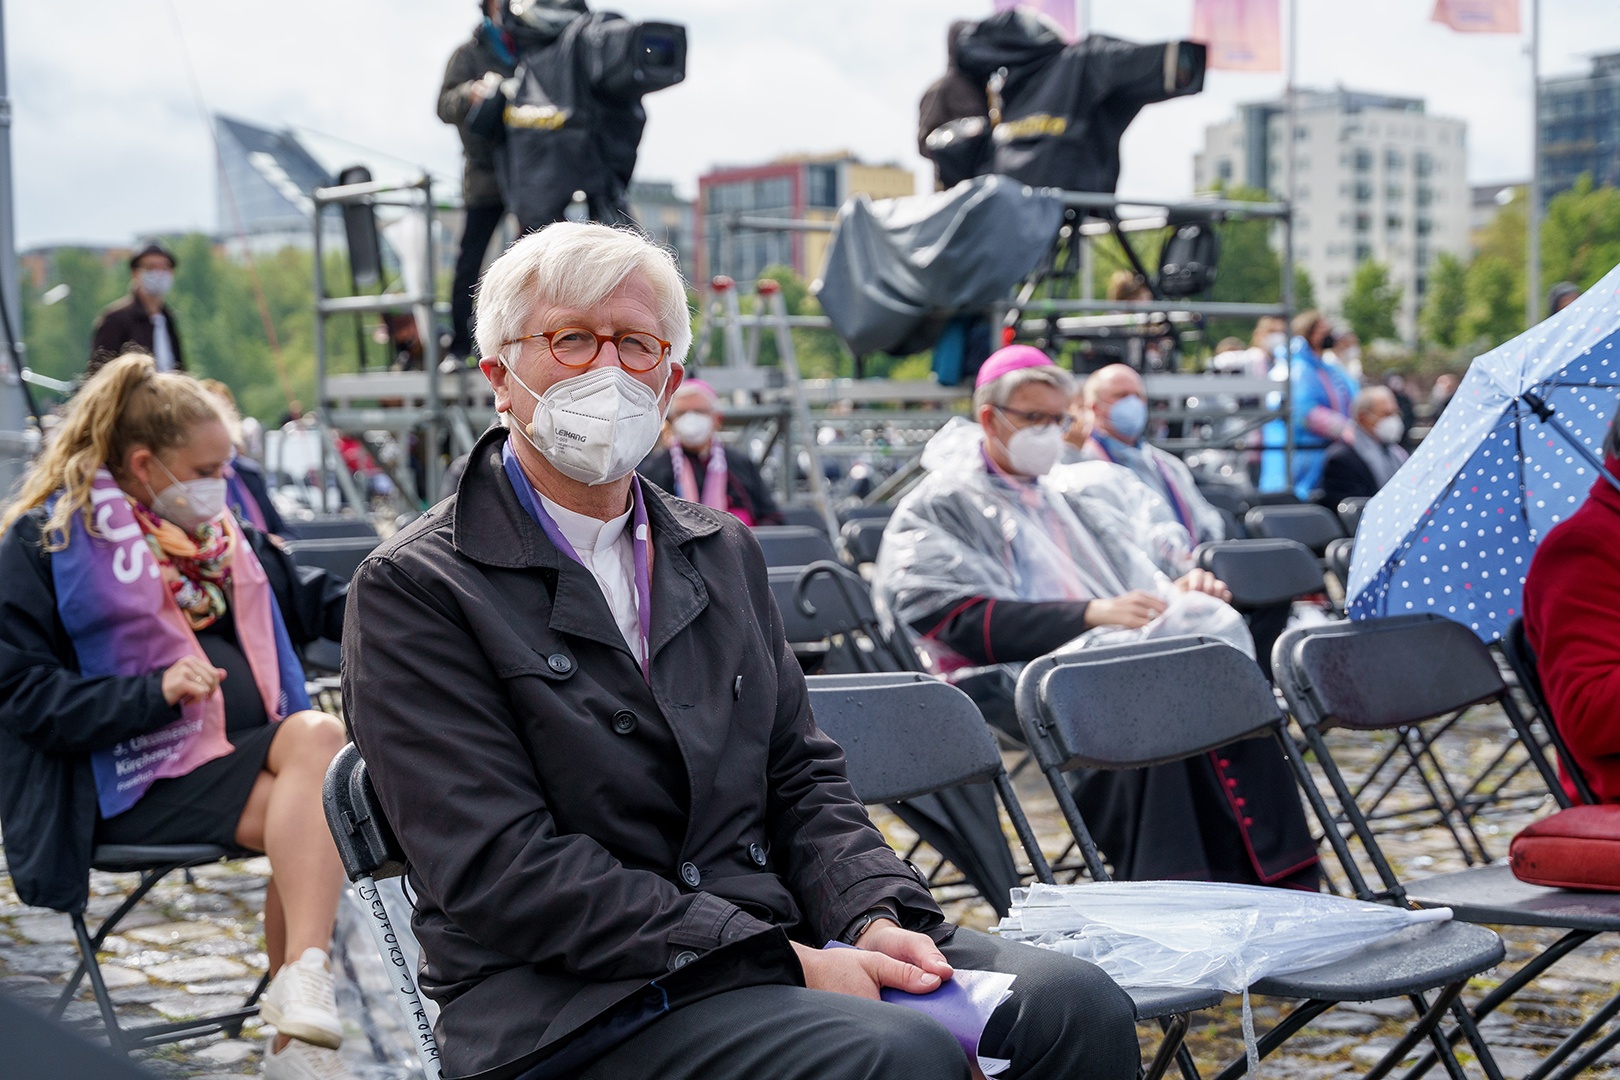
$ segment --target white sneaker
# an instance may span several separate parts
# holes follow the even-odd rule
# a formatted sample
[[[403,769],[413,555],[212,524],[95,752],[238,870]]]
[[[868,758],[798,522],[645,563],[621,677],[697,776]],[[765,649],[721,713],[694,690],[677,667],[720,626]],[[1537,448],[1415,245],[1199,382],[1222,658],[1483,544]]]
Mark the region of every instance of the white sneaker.
[[[278,1054],[273,1049],[276,1037],[272,1036],[267,1043],[264,1058],[264,1080],[356,1080],[343,1063],[338,1051],[291,1039]]]
[[[260,1001],[260,1016],[275,1027],[278,1033],[299,1041],[334,1050],[341,1045],[343,1033],[334,998],[333,978],[329,970],[327,953],[317,948],[309,948],[298,960],[281,968]]]

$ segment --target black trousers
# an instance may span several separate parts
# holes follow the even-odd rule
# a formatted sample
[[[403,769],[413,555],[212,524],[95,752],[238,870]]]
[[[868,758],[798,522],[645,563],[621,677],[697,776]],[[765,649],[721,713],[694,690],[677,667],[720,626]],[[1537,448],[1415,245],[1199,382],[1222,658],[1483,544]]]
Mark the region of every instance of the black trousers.
[[[491,205],[466,208],[452,291],[452,319],[453,339],[448,353],[460,357],[470,356],[473,352],[472,323],[475,290],[486,251],[505,214],[504,205]]]
[[[753,1080],[968,1080],[968,1060],[953,1037],[938,1022],[901,1006],[790,986],[772,985],[730,991],[675,1011],[620,1045],[583,1071],[580,1080]],[[1066,956],[963,929],[941,949],[954,967],[1016,974],[1011,998],[994,1013],[981,1041],[980,1054],[1012,1060],[1003,1077],[1082,1078],[1089,1080],[1132,1080],[1140,1064],[1133,1009],[1127,995],[1094,965]]]

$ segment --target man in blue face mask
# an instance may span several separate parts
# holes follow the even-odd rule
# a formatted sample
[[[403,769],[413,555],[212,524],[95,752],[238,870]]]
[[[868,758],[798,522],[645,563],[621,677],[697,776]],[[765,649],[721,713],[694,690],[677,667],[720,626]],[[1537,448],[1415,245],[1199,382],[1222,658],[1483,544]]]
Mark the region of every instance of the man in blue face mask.
[[[1082,406],[1093,418],[1092,433],[1082,449],[1085,457],[1126,466],[1164,499],[1196,543],[1225,539],[1225,521],[1200,493],[1187,466],[1180,458],[1144,440],[1148,419],[1145,385],[1137,371],[1124,364],[1113,364],[1098,370],[1087,380],[1082,393]]]

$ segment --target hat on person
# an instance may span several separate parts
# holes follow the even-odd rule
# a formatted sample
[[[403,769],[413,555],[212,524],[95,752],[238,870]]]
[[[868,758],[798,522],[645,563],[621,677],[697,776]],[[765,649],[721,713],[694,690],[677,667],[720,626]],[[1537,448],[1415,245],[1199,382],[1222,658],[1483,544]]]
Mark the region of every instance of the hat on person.
[[[153,254],[160,255],[166,258],[172,267],[177,266],[178,261],[173,252],[166,245],[156,240],[148,240],[130,256],[129,269],[134,270],[142,258]]]
[[[988,357],[979,370],[975,385],[977,389],[1016,370],[1042,366],[1054,366],[1050,356],[1034,346],[1016,344],[1001,348]]]

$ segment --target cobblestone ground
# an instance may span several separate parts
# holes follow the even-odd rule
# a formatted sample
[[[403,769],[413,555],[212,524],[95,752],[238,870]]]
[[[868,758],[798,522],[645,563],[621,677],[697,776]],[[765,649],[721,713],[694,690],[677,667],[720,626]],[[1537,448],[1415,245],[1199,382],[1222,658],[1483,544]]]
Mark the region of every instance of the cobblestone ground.
[[[268,867],[263,859],[199,868],[190,886],[178,875],[163,885],[106,941],[103,968],[123,1016],[132,1022],[157,1021],[228,1009],[252,989],[265,964],[260,912]],[[1606,1000],[1620,980],[1620,941],[1600,937],[1563,960],[1547,977],[1483,1025],[1506,1078],[1526,1075],[1559,1038]],[[1265,1075],[1300,1080],[1356,1075],[1377,1060],[1405,1029],[1411,1014],[1404,1001],[1341,1006],[1318,1019],[1265,1063]],[[0,991],[42,1006],[53,999],[77,961],[67,917],[19,904],[8,878],[0,875]],[[393,1041],[391,1006],[373,986],[371,1010],[362,1017],[356,985],[369,982],[363,967],[375,959],[368,940],[348,921],[349,956],[340,957],[340,1001],[351,1024],[344,1057],[365,1080],[410,1076],[405,1043]],[[238,1039],[202,1038],[140,1055],[146,1066],[161,1075],[184,1077],[257,1076],[268,1026],[250,1022]],[[1412,815],[1383,822],[1385,849],[1404,878],[1466,867],[1458,845],[1442,827],[1412,828]],[[1437,747],[1449,777],[1475,777],[1509,744],[1509,730],[1501,715],[1475,710]],[[1551,809],[1551,801],[1536,796],[1540,780],[1526,770],[1508,788],[1520,794],[1476,818],[1476,831],[1489,856],[1503,857],[1513,832]],[[1188,1043],[1205,1074],[1242,1054],[1239,1004],[1195,1015]],[[1017,777],[1018,789],[1050,859],[1058,854],[1066,835],[1054,804],[1038,775],[1030,768]],[[1473,981],[1465,996],[1474,1001],[1554,937],[1555,933],[1504,928],[1509,958],[1502,967]],[[1335,754],[1352,777],[1365,774],[1390,740],[1339,732],[1332,737]],[[117,904],[131,877],[99,874],[93,878],[92,915],[104,914]],[[983,929],[995,921],[989,907],[973,899],[952,899],[946,904],[952,919]],[[1410,775],[1398,784],[1386,807],[1409,812],[1422,801],[1423,787]],[[99,1025],[87,992],[69,1007],[67,1018],[92,1034]],[[1261,1032],[1274,1023],[1288,1003],[1255,998],[1255,1021]],[[1603,1080],[1620,1080],[1620,1051],[1613,1051],[1585,1075]],[[879,823],[903,851],[911,838],[898,820],[879,812]],[[1144,1032],[1144,1051],[1150,1053],[1157,1039]]]

